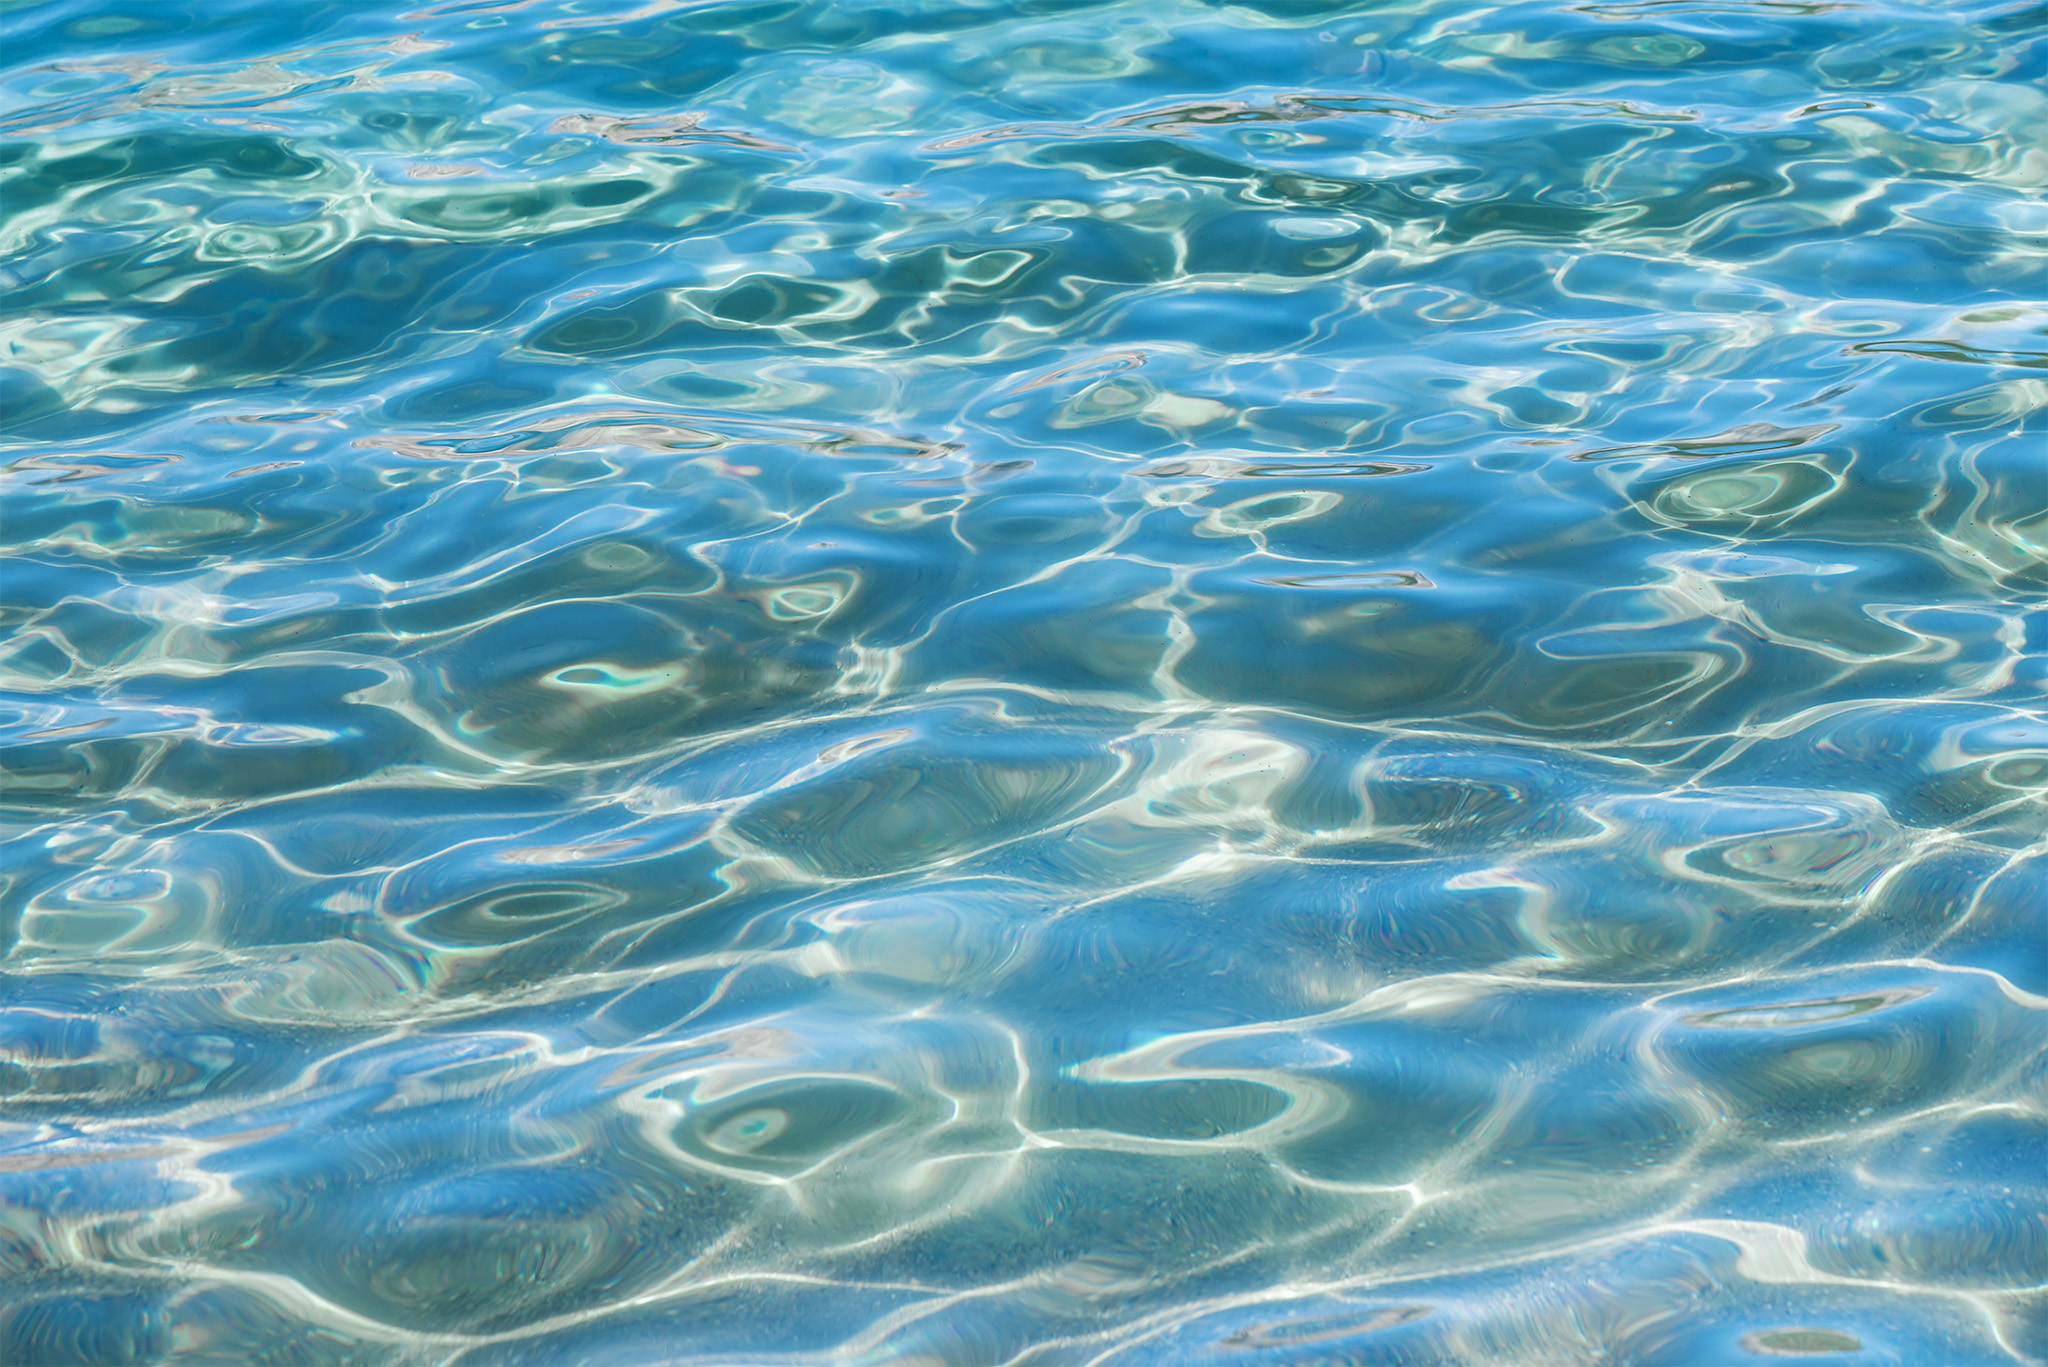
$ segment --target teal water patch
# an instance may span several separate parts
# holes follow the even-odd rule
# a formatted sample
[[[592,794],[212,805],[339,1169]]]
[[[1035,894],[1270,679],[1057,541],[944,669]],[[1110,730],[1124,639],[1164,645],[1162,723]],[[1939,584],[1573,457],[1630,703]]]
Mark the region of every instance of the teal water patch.
[[[1666,3],[498,0],[413,5],[0,1],[0,817],[0,1362],[1999,1363],[2048,1358],[2048,714],[2047,12],[2023,3]]]

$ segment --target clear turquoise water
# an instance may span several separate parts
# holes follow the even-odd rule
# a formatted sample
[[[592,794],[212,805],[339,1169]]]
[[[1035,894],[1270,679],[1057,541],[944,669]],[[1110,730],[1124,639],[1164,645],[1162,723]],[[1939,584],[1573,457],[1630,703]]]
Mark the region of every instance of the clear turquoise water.
[[[0,1360],[12,1363],[1846,1363],[2048,1361],[2048,202],[2048,11],[2037,5],[1715,0],[1140,3],[15,3],[0,5],[6,815],[0,994]]]

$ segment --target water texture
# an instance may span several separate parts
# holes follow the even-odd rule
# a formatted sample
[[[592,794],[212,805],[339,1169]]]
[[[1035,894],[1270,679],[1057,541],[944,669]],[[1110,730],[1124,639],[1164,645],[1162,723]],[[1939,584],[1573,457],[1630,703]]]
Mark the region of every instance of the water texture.
[[[2048,8],[2002,0],[1434,0],[271,3],[11,0],[0,6],[5,806],[0,998],[0,1361],[15,1363],[1683,1364],[2048,1362]]]

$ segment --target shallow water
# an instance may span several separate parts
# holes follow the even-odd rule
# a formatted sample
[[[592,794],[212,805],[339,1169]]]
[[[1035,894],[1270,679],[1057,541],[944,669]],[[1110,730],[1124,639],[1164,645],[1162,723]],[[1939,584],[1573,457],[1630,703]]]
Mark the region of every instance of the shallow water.
[[[0,4],[0,279],[5,281],[5,914],[0,916],[0,1359],[11,1362],[1982,1363],[2048,1360],[2048,344],[2048,11],[2019,4],[1654,0],[1607,3],[824,3],[80,4]]]

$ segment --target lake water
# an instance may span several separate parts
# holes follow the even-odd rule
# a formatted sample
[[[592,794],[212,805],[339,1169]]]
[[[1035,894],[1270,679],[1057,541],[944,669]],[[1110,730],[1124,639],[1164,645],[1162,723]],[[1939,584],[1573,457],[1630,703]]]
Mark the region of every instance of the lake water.
[[[2042,1363],[2048,1336],[2048,9],[2004,0],[1239,1],[491,0],[436,4],[10,0],[0,6],[5,806],[0,996],[0,1360],[12,1363],[1447,1364]]]

